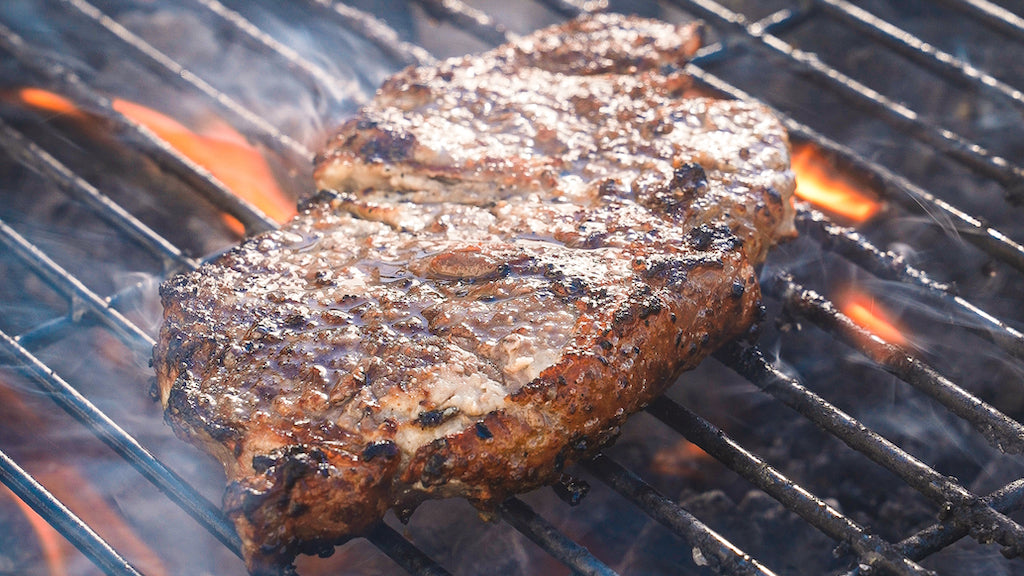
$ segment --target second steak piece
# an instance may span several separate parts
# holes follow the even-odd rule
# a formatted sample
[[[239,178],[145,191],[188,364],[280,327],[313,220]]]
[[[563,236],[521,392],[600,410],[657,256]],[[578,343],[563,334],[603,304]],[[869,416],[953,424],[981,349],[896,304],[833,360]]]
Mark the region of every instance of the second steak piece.
[[[689,82],[678,70],[696,45],[695,28],[603,15],[544,30],[486,54],[404,71],[385,85],[372,105],[344,127],[317,165],[322,192],[284,229],[253,238],[197,271],[171,280],[161,288],[165,316],[154,358],[162,400],[174,430],[223,461],[228,478],[225,507],[238,529],[250,571],[276,575],[300,552],[315,552],[365,530],[392,508],[407,514],[425,498],[464,497],[486,511],[510,495],[555,481],[566,465],[593,454],[615,436],[620,425],[720,344],[747,332],[760,312],[754,268],[771,244],[792,232],[787,139],[781,127],[760,105],[683,97]]]
[[[480,205],[533,194],[556,202],[570,202],[585,208],[600,205],[605,197],[629,198],[686,228],[716,221],[724,222],[745,244],[744,250],[755,263],[763,260],[770,245],[795,233],[790,196],[794,187],[787,136],[777,120],[763,105],[747,102],[686,96],[692,81],[682,70],[688,56],[700,46],[700,28],[696,25],[680,26],[614,15],[596,15],[543,30],[482,55],[449,60],[433,67],[408,68],[386,81],[370,105],[343,126],[318,159],[316,174],[319,187],[366,192],[374,198],[426,202],[447,201]]]

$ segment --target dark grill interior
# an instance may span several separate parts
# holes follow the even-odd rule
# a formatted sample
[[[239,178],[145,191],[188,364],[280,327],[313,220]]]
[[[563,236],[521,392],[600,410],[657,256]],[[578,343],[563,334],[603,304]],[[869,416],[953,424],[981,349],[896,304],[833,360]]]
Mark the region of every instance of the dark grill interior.
[[[557,0],[517,4],[428,0],[337,3],[321,0],[293,3],[192,0],[177,6],[115,0],[21,0],[0,7],[0,138],[4,202],[0,208],[0,347],[4,351],[0,470],[3,482],[88,558],[67,559],[67,573],[243,573],[238,539],[216,505],[223,485],[216,465],[173,437],[150,396],[149,356],[159,316],[156,285],[238,241],[226,213],[252,234],[275,227],[276,221],[124,110],[123,100],[135,101],[195,124],[215,115],[249,140],[292,200],[312,191],[309,160],[326,135],[399,67],[479,50],[586,10],[636,11],[674,21],[696,17],[710,24],[709,43],[689,69],[712,94],[759,99],[779,111],[798,146],[813,146],[823,161],[877,197],[882,213],[861,225],[827,216],[809,203],[798,204],[801,239],[775,250],[761,273],[769,311],[758,346],[730,344],[631,421],[617,444],[573,472],[564,485],[507,501],[498,523],[483,523],[464,502],[430,502],[403,528],[392,515],[368,537],[342,545],[333,559],[301,559],[298,573],[379,573],[401,567],[413,574],[478,573],[892,573],[1023,574],[1024,528],[1019,524],[1024,488],[1023,306],[1024,232],[1018,205],[1024,194],[1021,78],[1024,68],[1024,6],[980,0],[889,2],[878,0],[600,2]],[[57,574],[12,498],[0,511],[0,573]],[[849,319],[842,294],[851,286],[897,315],[906,344],[888,344]],[[79,520],[83,492],[61,488],[72,468],[98,487],[120,521]],[[24,86],[46,89],[74,103],[75,109],[25,104]],[[561,502],[580,496],[581,479],[594,487],[576,508]]]

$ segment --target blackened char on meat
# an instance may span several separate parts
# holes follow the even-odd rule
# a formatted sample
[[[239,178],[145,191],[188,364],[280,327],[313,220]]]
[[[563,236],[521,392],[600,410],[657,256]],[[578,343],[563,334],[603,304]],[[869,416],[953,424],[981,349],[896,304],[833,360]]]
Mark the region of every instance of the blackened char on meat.
[[[757,104],[686,96],[689,80],[680,70],[699,43],[699,28],[607,15],[587,17],[532,34],[488,53],[405,70],[386,82],[372,103],[344,126],[317,161],[317,182],[325,190],[283,229],[255,237],[193,273],[172,279],[161,288],[165,319],[154,356],[161,396],[175,431],[223,461],[229,482],[224,505],[237,526],[251,572],[276,575],[300,552],[315,552],[373,526],[389,508],[411,510],[424,499],[461,496],[487,511],[512,494],[556,481],[566,465],[592,454],[616,435],[618,426],[719,345],[748,331],[760,313],[754,268],[771,244],[793,233],[787,137],[778,122]]]

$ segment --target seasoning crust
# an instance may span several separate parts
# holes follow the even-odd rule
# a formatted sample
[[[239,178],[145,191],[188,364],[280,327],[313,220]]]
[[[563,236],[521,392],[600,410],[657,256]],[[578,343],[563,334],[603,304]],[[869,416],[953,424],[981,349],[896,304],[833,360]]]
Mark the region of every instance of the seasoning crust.
[[[318,159],[316,175],[323,190],[284,228],[252,238],[197,271],[171,279],[160,289],[165,312],[154,361],[167,418],[177,433],[223,461],[228,479],[224,506],[239,530],[248,567],[255,574],[280,574],[298,553],[317,553],[368,529],[392,507],[405,516],[426,498],[464,497],[487,511],[509,496],[556,481],[566,465],[592,455],[615,437],[621,424],[720,344],[749,332],[761,311],[754,268],[772,244],[793,234],[786,132],[766,110],[756,104],[688,97],[689,80],[680,70],[699,45],[699,28],[610,15],[582,18],[532,34],[488,53],[403,71],[385,83],[372,103],[343,127]]]

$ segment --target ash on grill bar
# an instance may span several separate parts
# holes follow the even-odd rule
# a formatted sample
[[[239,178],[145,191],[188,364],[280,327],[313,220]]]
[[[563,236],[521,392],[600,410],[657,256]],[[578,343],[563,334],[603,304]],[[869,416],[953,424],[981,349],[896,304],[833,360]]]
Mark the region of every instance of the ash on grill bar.
[[[266,1],[11,0],[0,5],[0,478],[0,572],[16,574],[245,574],[238,537],[219,509],[224,480],[219,464],[172,436],[153,397],[149,356],[160,315],[156,288],[161,281],[287,218],[294,203],[311,190],[311,154],[392,74],[406,66],[479,51],[586,11],[624,11],[677,23],[700,18],[708,25],[708,45],[688,68],[703,93],[763,101],[784,120],[798,153],[798,239],[774,250],[759,272],[768,308],[757,345],[729,344],[628,422],[617,442],[591,461],[569,468],[562,484],[509,499],[488,522],[461,500],[427,502],[403,525],[391,514],[369,534],[297,562],[298,574],[832,574],[1024,574],[1024,334],[1024,3],[1014,0],[834,0],[494,1],[490,0]]]

